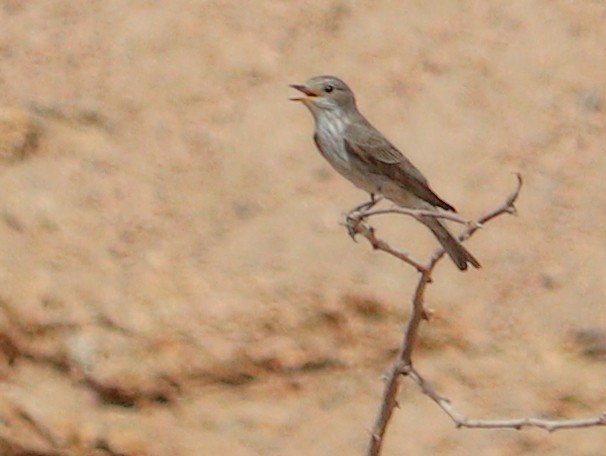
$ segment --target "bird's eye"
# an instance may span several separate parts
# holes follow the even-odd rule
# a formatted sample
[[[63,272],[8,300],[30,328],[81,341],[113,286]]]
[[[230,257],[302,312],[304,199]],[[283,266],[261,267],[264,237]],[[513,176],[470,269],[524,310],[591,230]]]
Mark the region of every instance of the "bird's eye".
[[[324,91],[327,93],[331,93],[334,89],[335,87],[331,84],[326,84],[324,87]]]

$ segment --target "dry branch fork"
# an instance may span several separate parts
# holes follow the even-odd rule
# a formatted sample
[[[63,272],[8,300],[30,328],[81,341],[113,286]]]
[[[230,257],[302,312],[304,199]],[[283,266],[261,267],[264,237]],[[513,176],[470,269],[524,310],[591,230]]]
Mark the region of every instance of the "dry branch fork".
[[[572,420],[554,420],[534,418],[500,419],[484,420],[467,418],[455,409],[450,400],[438,393],[432,385],[412,366],[412,354],[421,321],[427,318],[424,306],[424,296],[426,285],[432,281],[431,275],[436,265],[446,252],[441,247],[430,258],[427,263],[422,263],[407,253],[394,248],[385,241],[377,237],[374,228],[366,223],[371,216],[394,213],[409,215],[415,218],[428,215],[451,220],[466,225],[466,229],[458,236],[462,242],[467,239],[486,223],[504,214],[516,214],[515,204],[522,186],[522,178],[518,173],[516,189],[507,198],[504,203],[473,222],[466,221],[453,214],[400,208],[372,210],[376,200],[360,206],[347,214],[345,224],[349,234],[353,239],[357,234],[365,237],[373,248],[387,253],[414,267],[421,274],[412,300],[412,312],[407,323],[396,361],[385,375],[385,384],[380,409],[373,427],[366,456],[376,456],[380,454],[386,429],[394,410],[397,406],[397,396],[401,379],[405,376],[413,380],[425,395],[434,401],[453,421],[457,427],[492,429],[497,428],[520,429],[524,427],[534,427],[544,429],[551,432],[561,429],[579,428],[606,425],[606,412],[593,418]]]

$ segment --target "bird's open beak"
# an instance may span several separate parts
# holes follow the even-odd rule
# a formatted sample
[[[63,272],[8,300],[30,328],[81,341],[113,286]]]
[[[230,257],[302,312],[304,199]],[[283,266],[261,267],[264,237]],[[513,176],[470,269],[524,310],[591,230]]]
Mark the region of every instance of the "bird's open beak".
[[[290,87],[300,91],[301,92],[307,96],[305,97],[298,97],[290,98],[291,101],[297,101],[304,102],[309,100],[309,98],[312,98],[317,96],[318,95],[309,89],[304,85],[295,84],[291,84]]]

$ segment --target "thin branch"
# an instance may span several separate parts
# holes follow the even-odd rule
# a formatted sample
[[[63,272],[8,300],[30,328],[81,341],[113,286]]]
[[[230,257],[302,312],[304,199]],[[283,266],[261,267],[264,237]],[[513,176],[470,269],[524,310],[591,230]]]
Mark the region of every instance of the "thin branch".
[[[503,429],[512,429],[519,430],[525,427],[533,427],[543,429],[547,431],[552,432],[562,429],[573,429],[606,425],[606,412],[596,417],[584,419],[564,420],[566,419],[559,420],[535,418],[495,419],[486,420],[474,419],[469,419],[455,409],[450,400],[440,394],[410,365],[401,372],[410,378],[421,388],[422,392],[434,401],[453,421],[458,428]]]
[[[386,375],[384,390],[380,409],[371,434],[371,439],[367,451],[367,456],[376,456],[380,454],[386,429],[397,403],[396,399],[402,374],[409,373],[412,366],[412,354],[420,325],[425,317],[424,302],[424,295],[427,284],[431,282],[431,275],[436,265],[446,252],[440,247],[432,256],[426,266],[419,263],[413,264],[421,274],[412,301],[413,307],[395,363]],[[517,175],[517,187],[503,204],[479,218],[475,224],[470,224],[466,230],[458,237],[462,240],[467,239],[477,231],[482,224],[486,223],[503,214],[510,213],[515,213],[515,203],[521,189],[522,183],[521,175]],[[360,234],[367,238],[373,247],[396,256],[393,248],[383,241],[377,240],[373,228],[367,226],[362,220],[357,220],[355,225],[348,225],[351,234]]]
[[[465,225],[473,224],[474,222],[464,219],[457,214],[456,213],[431,210],[412,209],[400,207],[392,207],[394,208],[372,210],[364,209],[359,211],[351,212],[350,215],[353,218],[360,218],[364,219],[375,215],[398,214],[409,215],[419,220],[423,217],[429,216],[430,217],[441,218]]]
[[[431,275],[436,265],[446,252],[441,248],[435,251],[426,265],[411,259],[409,255],[401,252],[376,237],[374,228],[366,224],[366,220],[369,216],[387,213],[383,211],[367,211],[366,213],[350,214],[347,219],[348,233],[353,237],[357,234],[364,236],[375,249],[381,250],[403,260],[417,269],[421,274],[412,301],[412,312],[406,327],[397,358],[394,364],[386,374],[385,385],[380,408],[372,431],[367,456],[376,456],[380,454],[385,433],[394,410],[397,406],[397,396],[402,376],[407,376],[417,383],[423,393],[433,400],[454,422],[457,427],[492,429],[501,428],[520,429],[524,427],[540,428],[552,432],[556,430],[606,425],[606,412],[594,418],[571,420],[554,420],[534,418],[479,420],[468,419],[454,408],[449,400],[438,393],[431,384],[424,379],[412,366],[412,354],[421,322],[427,317],[424,308],[424,295],[427,284],[431,282]],[[523,182],[521,176],[517,174],[517,187],[506,199],[504,203],[481,217],[474,223],[468,223],[466,229],[458,236],[461,241],[468,239],[484,224],[504,214],[516,214],[515,203],[519,195]],[[419,215],[408,211],[396,211],[415,217]]]
[[[475,224],[470,224],[467,229],[462,232],[458,237],[461,241],[469,239],[477,230],[484,226],[484,224],[504,214],[517,214],[517,210],[515,204],[521,190],[523,184],[523,180],[520,174],[516,172],[517,184],[516,189],[507,197],[504,203],[496,208],[477,219]],[[442,257],[445,253],[445,249],[439,248],[432,256],[429,263],[432,266],[436,264]]]
[[[427,317],[424,307],[424,296],[427,285],[432,282],[431,275],[436,265],[445,254],[444,248],[437,249],[426,264],[422,263],[378,238],[374,228],[367,223],[371,216],[397,213],[411,216],[418,219],[423,216],[432,216],[466,224],[466,229],[457,237],[462,241],[467,239],[486,223],[504,214],[516,214],[515,203],[520,193],[523,182],[521,176],[517,174],[517,186],[501,205],[490,211],[473,222],[466,221],[455,215],[441,212],[416,210],[403,208],[379,210],[370,210],[377,203],[374,198],[368,203],[359,206],[347,214],[345,224],[352,239],[359,234],[366,238],[374,249],[385,252],[416,268],[420,275],[412,301],[412,312],[407,323],[396,361],[386,374],[381,406],[371,433],[371,437],[367,452],[367,456],[378,456],[381,452],[384,436],[394,410],[398,406],[397,397],[402,376],[408,376],[421,388],[422,392],[430,398],[453,420],[457,427],[492,429],[497,428],[520,429],[524,427],[532,427],[544,429],[551,432],[561,429],[567,429],[606,425],[606,412],[594,418],[571,420],[556,420],[533,418],[478,420],[467,418],[455,409],[447,398],[439,394],[429,382],[422,377],[412,364],[412,355],[421,322]]]
[[[373,249],[382,251],[387,253],[416,268],[419,272],[423,273],[427,271],[427,267],[407,253],[391,247],[388,243],[376,237],[374,228],[369,226],[361,220],[356,220],[348,218],[345,223],[350,236],[354,239],[357,234],[364,236],[370,243]]]

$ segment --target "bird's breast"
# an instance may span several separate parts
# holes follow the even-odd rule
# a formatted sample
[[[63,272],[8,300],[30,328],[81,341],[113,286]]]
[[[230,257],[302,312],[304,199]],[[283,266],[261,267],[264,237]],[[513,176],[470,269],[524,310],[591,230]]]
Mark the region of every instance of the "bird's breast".
[[[347,125],[340,115],[329,111],[322,113],[316,120],[316,129],[315,136],[318,147],[323,156],[335,167],[342,166],[346,166],[349,162],[349,157],[345,148],[344,137],[344,133]]]

